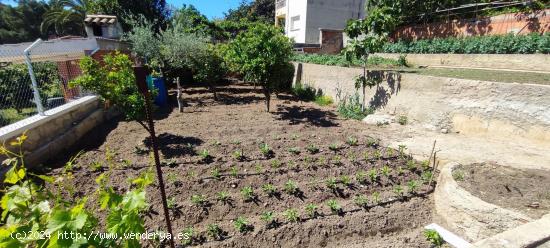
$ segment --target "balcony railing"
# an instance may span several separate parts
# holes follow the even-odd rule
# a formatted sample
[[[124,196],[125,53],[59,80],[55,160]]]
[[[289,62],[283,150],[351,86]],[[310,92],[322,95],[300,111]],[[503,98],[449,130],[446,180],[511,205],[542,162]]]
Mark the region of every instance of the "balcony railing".
[[[276,9],[284,8],[286,5],[286,0],[276,0]]]

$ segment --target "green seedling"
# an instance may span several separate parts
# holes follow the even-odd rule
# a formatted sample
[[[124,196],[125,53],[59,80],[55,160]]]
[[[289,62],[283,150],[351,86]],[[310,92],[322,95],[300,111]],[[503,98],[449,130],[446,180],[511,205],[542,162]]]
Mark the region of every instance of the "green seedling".
[[[234,226],[236,230],[242,233],[247,233],[245,232],[249,231],[250,227],[248,224],[248,221],[243,217],[238,217],[234,222]]]
[[[441,247],[444,243],[444,241],[437,231],[430,229],[424,231],[424,235],[427,241],[428,241],[435,247]]]
[[[288,180],[284,185],[284,191],[288,194],[292,195],[296,195],[299,191],[299,189],[296,184],[296,183],[291,180]]]
[[[91,163],[90,166],[93,172],[94,171],[99,171],[101,170],[103,166],[101,162],[97,161],[95,161]]]
[[[275,159],[271,161],[271,166],[273,169],[277,169],[281,167],[282,163],[280,160],[276,159]]]
[[[403,115],[402,115],[398,117],[398,123],[401,125],[406,125],[408,122],[408,117]]]
[[[202,160],[205,161],[209,160],[211,157],[209,151],[207,149],[203,149],[200,153],[199,151],[199,155]]]
[[[300,218],[298,213],[297,210],[293,209],[287,209],[283,214],[283,216],[288,220],[286,221],[293,222],[298,222]]]
[[[429,160],[425,160],[421,162],[421,167],[425,170],[427,170],[431,168],[430,166],[430,162]]]
[[[351,146],[357,146],[358,144],[358,139],[354,137],[351,136],[347,138],[346,143]]]
[[[241,150],[238,150],[234,151],[232,155],[234,159],[239,160],[237,161],[241,161],[244,160],[244,156],[242,148]]]
[[[229,203],[231,200],[231,198],[228,192],[226,191],[222,191],[217,193],[217,200],[225,204]]]
[[[320,151],[318,147],[316,145],[312,144],[311,144],[307,146],[306,149],[310,154],[315,154],[319,152]]]
[[[297,140],[300,136],[296,134],[293,134],[291,137],[292,140]]]
[[[223,239],[223,232],[221,228],[216,224],[209,224],[207,227],[207,235],[214,239],[215,240],[219,240]]]
[[[378,146],[378,140],[377,140],[373,138],[369,138],[367,141],[367,146],[371,147],[375,147]]]
[[[336,190],[338,188],[337,184],[337,180],[334,178],[330,178],[326,180],[326,184],[327,188],[331,189],[332,190]]]
[[[238,177],[238,169],[234,166],[232,167],[231,167],[230,171],[230,175],[233,177]]]
[[[218,168],[216,168],[211,171],[211,176],[214,178],[219,180],[220,178],[221,180],[221,174]]]
[[[243,197],[245,201],[251,201],[255,199],[256,197],[256,196],[252,187],[248,186],[243,188],[242,188],[240,192]]]
[[[368,176],[371,182],[373,183],[378,181],[378,172],[376,168],[373,168],[368,171]]]
[[[398,166],[396,171],[398,175],[403,175],[405,172],[402,166]]]
[[[452,171],[452,176],[454,180],[459,181],[464,181],[464,176],[465,176],[463,171],[459,169],[457,169]]]
[[[262,190],[270,197],[276,196],[278,193],[276,187],[274,185],[267,183],[262,186]]]
[[[291,147],[293,148],[289,148],[288,151],[293,154],[296,155],[300,154],[300,148],[298,147]]]
[[[390,158],[394,156],[394,149],[392,148],[387,148],[386,151],[386,155],[389,159]]]
[[[235,145],[240,145],[242,142],[239,140],[233,140],[231,143]]]
[[[259,148],[260,148],[260,152],[261,152],[263,156],[268,157],[273,153],[273,152],[269,146],[267,145],[269,144],[264,143],[262,144],[261,144]]]
[[[392,171],[390,167],[386,165],[384,165],[381,170],[381,174],[386,177],[389,177]]]
[[[266,223],[266,226],[268,229],[273,227],[274,225],[275,227],[276,222],[274,214],[272,211],[268,211],[261,214],[260,219]]]
[[[417,169],[417,166],[414,160],[410,159],[411,160],[408,160],[406,165],[408,170],[413,171]]]
[[[337,155],[336,155],[332,157],[331,162],[335,165],[340,165],[342,164],[341,160],[341,156]]]
[[[256,174],[257,173],[259,174],[263,172],[263,166],[261,164],[256,164],[255,167]]]
[[[331,211],[332,213],[336,214],[340,214],[342,210],[341,206],[340,206],[336,200],[330,199],[332,200],[327,201],[327,205]]]
[[[193,205],[201,207],[205,207],[206,206],[208,202],[205,196],[203,195],[192,195],[191,197],[191,201]]]
[[[368,198],[362,195],[359,195],[355,197],[354,202],[357,206],[363,208],[367,208],[368,206]]]
[[[183,236],[182,243],[182,245],[187,246],[192,245],[194,240],[194,229],[191,227],[187,228],[185,228],[182,232]]]
[[[401,198],[402,197],[404,196],[404,191],[402,186],[400,185],[396,185],[393,190],[396,195]]]
[[[347,154],[348,158],[350,162],[355,163],[357,162],[357,155],[353,152],[351,152]]]
[[[414,180],[412,180],[407,183],[408,191],[408,192],[412,194],[416,194],[416,193],[418,189],[418,182]]]
[[[430,179],[431,179],[433,174],[432,173],[431,171],[425,171],[421,174],[421,178],[424,184],[425,182],[425,184],[429,183]]]
[[[378,204],[381,202],[380,197],[380,193],[378,192],[373,192],[371,196],[372,200],[373,203]]]
[[[378,150],[377,149],[374,153],[374,155],[373,155],[376,160],[380,160],[382,157],[382,155],[380,151]]]
[[[212,143],[212,145],[216,146],[220,146],[222,143],[218,140],[214,140]]]
[[[399,145],[398,147],[399,155],[399,156],[402,160],[405,156],[405,151],[407,150],[407,146],[405,145]]]
[[[175,197],[171,197],[167,199],[167,207],[170,209],[174,209],[176,206],[176,201]]]
[[[340,145],[335,143],[333,143],[329,145],[329,150],[333,151],[334,152],[338,151],[340,149]]]
[[[355,178],[358,183],[363,185],[366,184],[367,180],[367,173],[365,171],[361,170],[362,171],[357,172]]]
[[[340,177],[340,182],[347,187],[350,187],[352,184],[351,178],[348,176],[344,175]]]
[[[317,217],[318,214],[317,209],[318,211],[318,206],[314,204],[310,203],[311,204],[306,205],[305,210],[307,214],[310,218],[314,218]]]

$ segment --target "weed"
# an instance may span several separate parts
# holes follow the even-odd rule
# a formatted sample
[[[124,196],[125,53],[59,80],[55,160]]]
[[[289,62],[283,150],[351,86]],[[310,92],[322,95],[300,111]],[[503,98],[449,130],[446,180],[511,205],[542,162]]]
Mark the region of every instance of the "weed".
[[[402,186],[400,185],[396,185],[393,190],[396,195],[401,198],[402,197],[404,196],[404,191]]]
[[[234,222],[234,226],[236,230],[242,233],[245,233],[249,231],[250,230],[250,226],[248,225],[248,221],[243,217],[238,217]]]
[[[191,201],[193,205],[201,207],[205,207],[206,206],[208,202],[205,196],[203,195],[192,195],[191,197]]]
[[[225,204],[229,203],[231,200],[231,198],[228,192],[226,191],[222,191],[217,193],[217,200]]]
[[[310,203],[311,204],[306,205],[305,210],[307,214],[310,218],[314,218],[318,215],[317,208],[318,210],[318,206],[314,204]]]
[[[332,213],[336,214],[340,214],[342,210],[341,206],[340,206],[336,200],[332,199],[326,202],[327,205],[331,211]]]
[[[283,214],[284,217],[290,222],[298,222],[300,219],[299,215],[297,211],[297,210],[290,208],[292,209],[287,209]]]
[[[295,195],[299,192],[299,188],[297,187],[296,183],[291,180],[288,180],[284,185],[284,191],[289,194],[291,195]]]
[[[424,235],[427,241],[429,241],[432,245],[436,247],[440,247],[443,245],[444,241],[437,231],[429,229],[424,231]]]
[[[321,106],[328,106],[333,104],[334,103],[333,99],[329,96],[323,95],[321,96],[317,96],[315,99],[315,103],[316,103]]]
[[[403,115],[402,115],[398,117],[398,123],[401,125],[406,125],[408,122],[408,117]]]
[[[325,183],[326,183],[327,188],[331,189],[332,190],[336,190],[338,188],[337,184],[337,180],[334,178],[331,178],[327,179]]]
[[[362,171],[357,172],[355,177],[357,182],[360,184],[366,184],[367,174],[366,172],[361,170]]]
[[[270,197],[276,196],[278,193],[278,192],[275,186],[269,183],[262,185],[262,190]]]
[[[251,201],[255,199],[256,197],[256,196],[252,187],[248,186],[243,188],[242,188],[240,192],[243,197],[245,201]]]
[[[274,215],[275,214],[271,211],[268,211],[261,214],[260,219],[266,223],[266,226],[268,229],[273,227],[276,225],[276,221]]]
[[[301,152],[299,147],[291,147],[293,148],[289,148],[288,151],[293,154],[295,155],[299,155],[300,153]]]
[[[237,161],[241,161],[244,160],[244,156],[242,148],[241,150],[238,150],[234,151],[232,155],[234,159],[239,160]]]
[[[215,240],[219,240],[223,239],[223,232],[221,228],[216,224],[209,224],[207,227],[207,235],[211,237]]]
[[[344,175],[340,177],[340,182],[347,187],[350,187],[352,184],[351,178],[348,176]]]
[[[269,144],[264,143],[262,144],[261,144],[259,148],[260,148],[260,152],[266,157],[267,157],[271,156],[273,152],[272,149],[267,145]]]
[[[362,195],[359,195],[354,198],[354,203],[359,207],[363,208],[367,208],[368,206],[368,198]]]
[[[416,193],[418,189],[418,182],[414,180],[412,180],[407,183],[408,191],[408,192],[412,194],[416,194]]]
[[[376,168],[373,168],[368,171],[368,176],[371,182],[374,183],[378,181],[378,172]]]
[[[463,171],[458,169],[452,171],[452,176],[454,180],[458,181],[462,181],[464,180],[464,176],[465,176]]]
[[[351,136],[347,138],[346,143],[351,146],[357,146],[358,144],[358,139],[352,136]]]
[[[381,174],[384,176],[388,178],[390,175],[392,171],[390,167],[388,165],[384,165],[381,170]]]
[[[91,163],[90,166],[93,172],[94,171],[99,171],[101,170],[103,165],[102,164],[102,163],[98,161],[95,161]]]
[[[306,149],[310,154],[315,154],[319,152],[319,148],[315,145],[313,144],[311,144],[307,146]]]
[[[216,168],[211,171],[211,176],[214,178],[219,180],[220,178],[221,180],[221,174],[218,168]]]

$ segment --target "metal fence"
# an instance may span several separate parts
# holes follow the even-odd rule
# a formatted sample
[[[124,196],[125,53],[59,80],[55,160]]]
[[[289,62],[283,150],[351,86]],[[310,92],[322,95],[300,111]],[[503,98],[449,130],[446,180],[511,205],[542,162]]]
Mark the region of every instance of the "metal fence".
[[[45,115],[47,111],[85,95],[79,88],[73,88],[69,86],[69,82],[80,75],[79,61],[85,55],[82,49],[72,48],[51,42],[43,42],[39,40],[33,43],[24,43],[12,45],[0,45],[0,128],[36,114]]]

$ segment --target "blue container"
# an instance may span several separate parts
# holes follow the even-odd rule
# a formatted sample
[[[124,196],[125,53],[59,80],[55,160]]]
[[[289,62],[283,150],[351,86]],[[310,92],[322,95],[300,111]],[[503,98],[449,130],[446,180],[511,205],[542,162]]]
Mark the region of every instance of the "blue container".
[[[163,78],[155,78],[149,75],[148,77],[147,75],[147,83],[150,90],[155,90],[156,92],[156,96],[154,100],[154,102],[157,106],[162,107],[163,107],[167,106],[168,102],[168,96],[167,91],[164,80]]]

